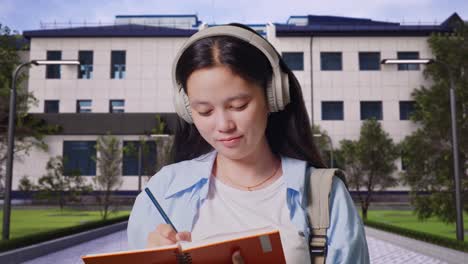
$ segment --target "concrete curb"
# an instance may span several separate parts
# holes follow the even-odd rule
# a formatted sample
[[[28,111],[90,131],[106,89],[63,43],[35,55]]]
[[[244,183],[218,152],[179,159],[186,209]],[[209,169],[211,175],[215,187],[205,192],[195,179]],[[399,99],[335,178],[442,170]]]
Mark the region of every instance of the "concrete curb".
[[[128,220],[126,221],[91,230],[68,236],[52,240],[29,246],[13,250],[0,253],[0,263],[5,264],[11,264],[24,262],[48,254],[85,242],[119,231],[126,229]]]
[[[468,253],[463,252],[429,243],[411,238],[402,236],[388,232],[365,226],[366,235],[373,237],[380,240],[385,241],[402,248],[443,261],[449,264],[454,264],[465,263],[468,258]]]

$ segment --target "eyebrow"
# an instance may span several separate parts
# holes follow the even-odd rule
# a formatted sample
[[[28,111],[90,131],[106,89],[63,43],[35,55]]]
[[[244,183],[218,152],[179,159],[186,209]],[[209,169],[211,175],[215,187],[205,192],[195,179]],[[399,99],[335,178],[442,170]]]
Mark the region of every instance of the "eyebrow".
[[[249,94],[243,93],[241,94],[227,98],[225,101],[226,102],[227,102],[239,99],[244,99],[252,97]],[[192,105],[198,105],[211,104],[208,102],[198,100],[194,100],[193,102],[192,100]]]

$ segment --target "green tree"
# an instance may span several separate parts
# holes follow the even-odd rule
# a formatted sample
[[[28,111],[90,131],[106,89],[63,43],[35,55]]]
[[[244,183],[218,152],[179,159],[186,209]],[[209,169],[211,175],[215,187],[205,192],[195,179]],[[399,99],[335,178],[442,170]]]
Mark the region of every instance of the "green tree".
[[[142,181],[142,177],[145,176],[151,177],[150,176],[155,173],[156,157],[153,155],[156,150],[156,143],[152,139],[148,139],[149,136],[140,136],[137,142],[128,142],[123,148],[123,152],[126,157],[131,157],[137,161],[137,166],[142,166],[137,169],[141,169],[140,173],[138,176],[138,190],[141,191]],[[140,149],[141,151],[141,157],[140,154]]]
[[[33,191],[37,189],[37,186],[31,181],[27,175],[23,175],[19,182],[18,188],[20,191],[29,192]]]
[[[337,161],[337,167],[338,167],[346,171],[346,177],[348,188],[357,191],[360,202],[362,205],[364,202],[364,198],[360,192],[363,188],[364,174],[363,167],[360,161],[359,152],[359,141],[354,141],[345,139],[345,140],[340,141],[340,149],[336,151]]]
[[[95,189],[98,192],[96,197],[99,205],[102,219],[106,220],[110,213],[117,210],[117,205],[111,194],[118,189],[122,185],[123,181],[121,173],[122,149],[121,149],[119,140],[115,137],[109,134],[107,135],[98,137],[96,148],[98,152],[98,156],[95,158],[97,162],[99,170],[99,174],[93,178]]]
[[[383,190],[389,187],[395,186],[398,183],[394,173],[396,169],[395,161],[399,155],[399,150],[387,133],[383,130],[380,123],[376,119],[371,119],[363,122],[360,133],[360,137],[358,141],[346,140],[340,142],[340,149],[339,154],[341,163],[347,174],[347,181],[350,188],[358,191],[358,197],[360,202],[363,218],[367,220],[367,212],[373,196],[374,192]]]
[[[316,145],[318,149],[320,155],[327,166],[330,166],[331,152],[335,150],[330,149],[332,148],[329,136],[327,131],[322,129],[319,125],[312,125],[312,133],[314,137],[314,142]],[[334,164],[334,167],[336,167],[336,164]]]
[[[421,86],[412,93],[415,103],[415,110],[410,119],[419,127],[415,132],[405,138],[402,144],[403,161],[406,165],[406,170],[404,174],[405,183],[411,187],[412,193],[412,202],[419,218],[424,219],[435,215],[445,222],[454,222],[456,218],[454,196],[453,161],[452,148],[450,102],[449,98],[450,74],[454,80],[457,105],[457,114],[456,118],[459,138],[460,173],[462,185],[462,195],[464,210],[468,212],[468,136],[468,85],[468,26],[461,23],[454,32],[433,34],[428,40],[429,45],[435,58],[436,62],[427,66],[424,72],[425,78],[431,81],[430,87]],[[421,192],[426,192],[430,195],[417,195]]]
[[[12,81],[12,74],[16,67],[22,62],[19,53],[28,48],[27,45],[23,45],[19,34],[6,26],[0,24],[0,191],[2,191],[4,186],[4,180],[7,155],[7,141],[8,121],[10,92]],[[16,85],[17,95],[16,99],[17,111],[16,121],[14,157],[16,161],[21,160],[22,155],[27,155],[34,146],[46,152],[47,146],[43,139],[45,135],[55,133],[61,129],[57,126],[49,125],[43,120],[35,118],[28,114],[28,110],[31,104],[37,104],[37,99],[29,92],[24,84],[27,77],[26,73],[23,72],[18,76]]]
[[[37,187],[33,187],[33,189],[38,189],[39,193],[38,197],[43,199],[56,200],[58,203],[62,211],[68,201],[80,201],[81,195],[92,190],[92,187],[88,184],[86,184],[85,179],[80,175],[79,171],[74,171],[67,175],[64,170],[64,162],[67,163],[60,155],[49,159],[46,166],[47,174],[39,178]]]
[[[154,139],[156,144],[156,150],[157,150],[155,171],[149,175],[149,177],[153,176],[155,172],[159,171],[159,170],[170,162],[172,145],[174,141],[174,135],[166,135],[166,129],[167,125],[161,117],[160,115],[156,115],[157,123],[156,127],[152,129],[151,133],[158,135],[165,135],[162,137],[158,137]]]
[[[173,135],[168,135],[166,122],[165,122],[158,113],[155,117],[156,119],[156,126],[150,130],[147,136],[140,136],[138,144],[133,144],[131,143],[124,147],[123,151],[126,156],[130,156],[138,159],[139,153],[139,146],[141,146],[142,152],[142,175],[150,178],[164,166],[170,162],[172,145],[174,139]],[[153,142],[156,152],[155,159],[152,159],[151,153],[154,149],[152,147]],[[139,179],[139,186],[141,182],[141,176]]]

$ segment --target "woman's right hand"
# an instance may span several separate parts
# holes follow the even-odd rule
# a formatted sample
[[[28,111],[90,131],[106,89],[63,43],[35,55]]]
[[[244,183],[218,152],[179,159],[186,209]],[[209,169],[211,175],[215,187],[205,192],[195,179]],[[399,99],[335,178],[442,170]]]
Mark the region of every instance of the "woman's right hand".
[[[170,245],[174,244],[179,241],[191,241],[191,232],[182,232],[176,233],[169,224],[161,224],[156,227],[156,229],[148,234],[146,247],[148,248],[166,245]]]

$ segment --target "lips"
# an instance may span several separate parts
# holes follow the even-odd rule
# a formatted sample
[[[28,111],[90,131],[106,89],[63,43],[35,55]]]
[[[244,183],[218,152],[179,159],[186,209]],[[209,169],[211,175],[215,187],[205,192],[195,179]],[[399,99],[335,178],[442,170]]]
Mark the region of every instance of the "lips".
[[[218,141],[225,147],[228,148],[235,148],[239,146],[243,136],[240,136],[236,137],[232,137],[221,140]]]
[[[236,137],[232,137],[224,139],[219,139],[219,141],[228,141],[242,137],[243,136],[240,136]]]

